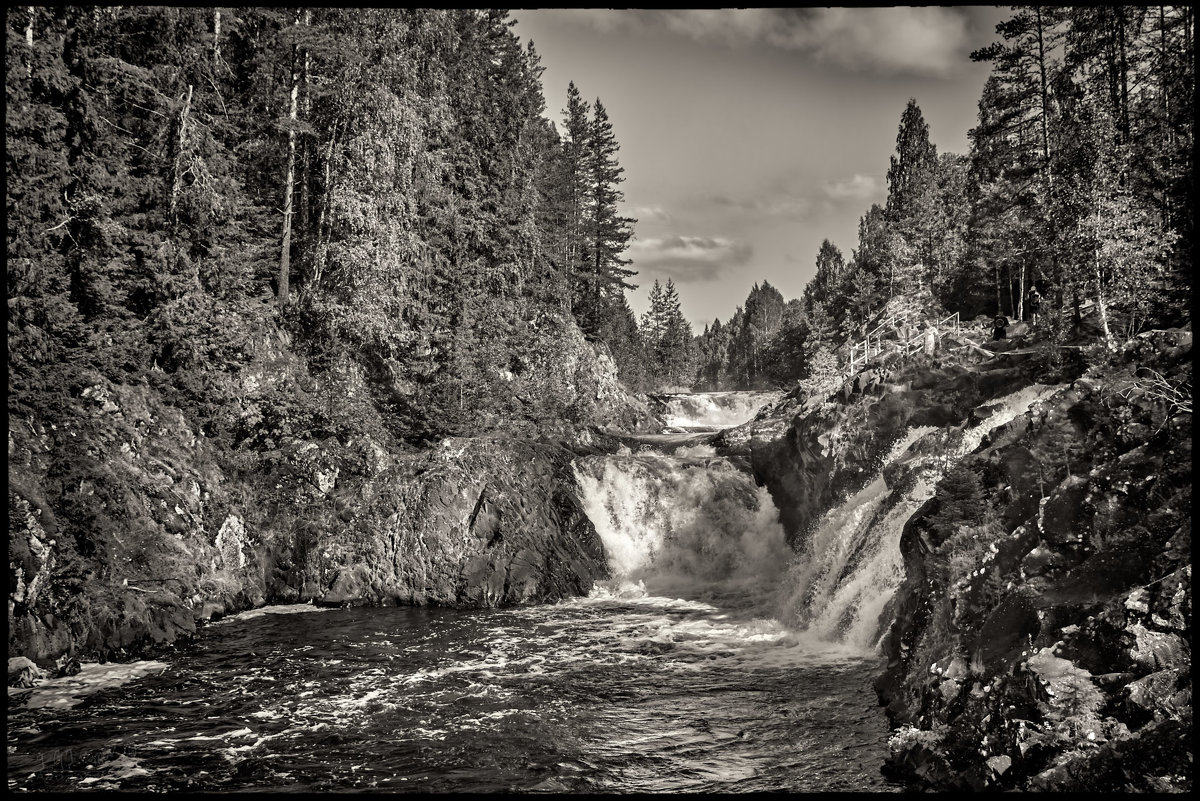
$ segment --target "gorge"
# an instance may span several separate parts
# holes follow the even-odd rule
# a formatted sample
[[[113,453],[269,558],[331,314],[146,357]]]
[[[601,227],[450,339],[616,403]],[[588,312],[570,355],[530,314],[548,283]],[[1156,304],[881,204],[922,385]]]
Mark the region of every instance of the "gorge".
[[[257,588],[271,601],[308,600],[318,605],[268,606],[202,626],[183,648],[155,647],[156,621],[126,618],[150,634],[126,644],[161,661],[129,663],[135,680],[118,690],[86,692],[86,673],[39,682],[10,713],[10,785],[22,789],[346,788],[604,790],[899,789],[914,781],[940,786],[1058,786],[1081,762],[1117,770],[1140,764],[1118,749],[1162,747],[1179,725],[1190,573],[1179,531],[1164,545],[1140,544],[1143,562],[1099,585],[1090,566],[1098,559],[1131,560],[1130,542],[1096,539],[1104,525],[1074,529],[1092,543],[1081,551],[1060,523],[1088,514],[1130,514],[1092,500],[1120,474],[1127,486],[1173,480],[1161,457],[1115,452],[1088,471],[1105,483],[1071,474],[1047,491],[1053,464],[1043,458],[1038,478],[1002,472],[1029,468],[1028,451],[1099,382],[1074,368],[1054,374],[996,364],[888,364],[884,391],[817,403],[794,393],[699,395],[674,403],[676,433],[595,431],[586,447],[492,440],[450,441],[390,479],[395,508],[422,509],[411,518],[376,512],[388,524],[315,545],[289,581]],[[963,491],[946,476],[982,462],[1005,475],[980,496],[1013,530],[957,528],[952,552],[938,546],[949,492]],[[951,743],[967,718],[994,750],[977,770],[954,768],[954,748],[941,749],[913,725],[928,718]],[[990,731],[973,710],[989,703],[986,685],[1030,706],[1026,733],[1014,732],[1011,715]],[[1087,683],[1110,667],[1082,708],[1064,709],[1022,676]],[[1190,334],[1168,334],[1141,345],[1177,369],[1190,346]],[[702,423],[714,409],[754,417],[726,430]],[[1112,606],[1104,640],[1071,639]],[[1138,588],[1146,570],[1172,570],[1158,593]],[[1082,751],[1061,731],[1085,725],[1094,732]],[[819,475],[788,473],[787,461],[824,462]],[[254,594],[244,587],[219,603],[231,613]],[[819,479],[829,487],[806,486],[806,503],[794,503],[797,482]],[[205,603],[191,610],[196,621],[222,612]],[[947,639],[958,627],[937,617],[980,621]],[[214,687],[239,688],[226,702],[210,694]],[[1012,613],[1018,597],[1036,621]],[[869,429],[854,424],[862,414],[879,422]],[[875,692],[898,728],[890,732]]]
[[[1189,792],[1192,784],[1191,581],[1194,12],[1189,6],[601,10],[484,9],[23,6],[6,15],[9,790],[24,792],[111,791],[962,791]],[[936,138],[912,92],[934,79],[936,92]],[[609,91],[559,78],[552,51]],[[546,31],[546,60],[519,32]],[[896,149],[865,154],[858,133]],[[848,256],[828,239],[858,232]]]

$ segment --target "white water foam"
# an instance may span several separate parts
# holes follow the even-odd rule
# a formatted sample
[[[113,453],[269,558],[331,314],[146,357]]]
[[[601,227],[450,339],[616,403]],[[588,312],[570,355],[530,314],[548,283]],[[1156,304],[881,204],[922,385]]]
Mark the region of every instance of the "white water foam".
[[[751,478],[722,461],[696,463],[654,454],[589,457],[576,463],[575,470],[584,509],[603,540],[613,579],[631,583],[641,581],[654,592],[715,584],[731,587],[769,586],[790,556],[775,508],[766,489],[755,486]]]
[[[80,666],[80,672],[76,675],[47,679],[35,686],[21,705],[31,708],[51,707],[64,709],[76,706],[89,696],[105,689],[118,687],[132,680],[163,671],[169,666],[164,662],[153,660],[142,660],[129,663],[85,663]],[[24,692],[20,689],[16,693],[10,688],[9,696]]]
[[[770,494],[716,455],[710,445],[680,447],[671,455],[623,450],[615,456],[584,458],[574,465],[583,507],[603,540],[613,578],[594,587],[590,597],[573,602],[666,610],[692,608],[706,620],[695,630],[666,617],[637,635],[653,643],[686,641],[701,649],[710,639],[696,635],[703,628],[721,648],[755,642],[744,620],[721,623],[720,609],[704,601],[731,598],[728,592],[741,592],[741,612],[753,612],[755,630],[772,640],[778,656],[795,647],[808,654],[867,657],[876,652],[885,629],[880,618],[904,577],[899,542],[905,523],[930,496],[946,468],[978,447],[983,437],[1059,389],[1035,384],[985,405],[993,412],[979,424],[963,430],[914,427],[897,440],[882,459],[871,482],[828,512],[818,523],[799,557],[788,550]],[[885,467],[904,462],[905,488],[890,488],[882,475]],[[939,438],[913,454],[913,446],[930,435]]]
[[[951,439],[948,452],[906,456],[913,443],[938,430],[928,427],[911,429],[891,448],[871,483],[829,511],[817,525],[808,543],[791,568],[781,605],[783,617],[818,639],[837,642],[866,651],[876,651],[886,629],[879,617],[903,579],[903,562],[899,544],[905,522],[932,494],[936,483],[949,466],[978,447],[985,435],[1028,411],[1031,406],[1057,391],[1059,387],[1034,384],[983,406],[996,408],[990,416]],[[906,492],[892,492],[882,478],[883,468],[906,457],[918,476]]]
[[[759,410],[782,395],[778,392],[721,392],[684,394],[668,396],[667,403],[668,416],[666,420],[667,426],[674,428],[695,429],[699,428],[716,429],[736,426],[751,420]]]
[[[671,669],[698,670],[698,660],[722,659],[737,664],[784,668],[807,663],[834,664],[862,659],[861,651],[798,633],[773,616],[773,598],[793,555],[768,492],[705,446],[677,449],[674,456],[649,452],[580,459],[575,467],[583,507],[603,540],[613,579],[596,583],[587,597],[561,601],[558,607],[618,608],[624,624],[607,623],[598,640],[620,644],[613,653],[620,661],[659,658]]]
[[[334,607],[322,607],[309,603],[297,603],[293,604],[287,604],[267,605],[247,610],[212,621],[207,625],[212,626],[219,626],[249,620],[268,615],[280,615],[318,613],[333,611]]]

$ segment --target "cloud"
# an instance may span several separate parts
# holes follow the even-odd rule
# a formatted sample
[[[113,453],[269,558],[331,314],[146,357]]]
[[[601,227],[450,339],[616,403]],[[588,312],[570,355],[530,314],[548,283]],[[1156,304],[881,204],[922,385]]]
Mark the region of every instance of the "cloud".
[[[710,202],[720,207],[759,216],[773,217],[794,220],[801,220],[808,217],[813,209],[812,201],[802,196],[790,195],[775,197],[735,198],[719,195],[709,197]]]
[[[628,209],[628,214],[640,221],[657,220],[661,220],[666,221],[671,219],[671,215],[660,206],[656,205],[654,206],[639,206]]]
[[[877,197],[882,190],[882,183],[873,176],[856,174],[849,179],[841,181],[829,181],[824,184],[823,191],[830,198],[834,200],[844,200],[848,199],[859,201]]]
[[[634,241],[627,254],[639,271],[663,275],[681,283],[713,281],[726,269],[746,264],[753,253],[752,247],[746,242],[720,237],[713,238],[674,235]]]
[[[972,32],[975,25],[970,15],[962,9],[933,6],[914,7],[693,9],[687,10],[558,10],[555,16],[603,33],[633,33],[663,30],[695,41],[735,47],[768,45],[779,49],[808,54],[818,62],[832,64],[851,71],[948,77],[963,66],[973,45]]]

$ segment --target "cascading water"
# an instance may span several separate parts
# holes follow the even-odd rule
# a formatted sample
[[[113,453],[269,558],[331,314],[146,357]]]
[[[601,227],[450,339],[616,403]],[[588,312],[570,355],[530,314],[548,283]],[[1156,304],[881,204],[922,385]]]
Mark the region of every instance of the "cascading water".
[[[749,595],[764,596],[775,585],[790,554],[769,493],[723,459],[717,458],[710,445],[676,449],[672,456],[647,450],[634,455],[627,447],[615,456],[588,457],[577,461],[575,470],[584,509],[602,537],[616,586],[638,584],[651,593],[710,592],[746,590]]]
[[[24,709],[9,708],[9,789],[43,791],[296,790],[649,792],[895,790],[880,774],[889,732],[871,685],[879,666],[876,650],[880,612],[900,581],[899,531],[940,474],[939,458],[910,453],[910,445],[931,432],[913,429],[883,462],[923,459],[914,490],[893,493],[880,475],[826,516],[799,557],[792,556],[768,493],[690,433],[646,438],[638,451],[579,458],[574,466],[582,504],[604,542],[613,576],[584,599],[492,610],[421,609],[261,610],[202,630],[193,646],[124,674],[130,683],[81,698],[75,685],[92,673],[48,681]],[[958,435],[956,453],[973,449],[987,430],[1011,418],[1049,391],[1036,387],[1007,398],[986,422]],[[752,409],[757,400],[738,400],[727,408]],[[789,589],[781,606],[777,588]]]
[[[864,487],[827,512],[815,527],[799,555],[788,550],[769,494],[705,445],[676,449],[671,455],[648,449],[580,460],[575,465],[583,506],[603,539],[615,582],[597,591],[630,593],[635,586],[652,594],[714,597],[739,591],[743,602],[810,644],[836,645],[863,654],[874,654],[888,623],[879,618],[904,576],[899,541],[905,522],[930,497],[945,468],[977,447],[986,433],[1022,414],[1035,402],[1053,393],[1057,388],[1034,384],[984,406],[991,411],[982,422],[958,431],[915,426],[894,443]],[[884,469],[902,461],[910,480],[894,491],[884,480]],[[749,409],[762,400],[760,392],[756,398],[725,402],[725,409]],[[937,437],[941,447],[912,447],[926,437]],[[692,408],[693,412],[709,409],[707,398]]]
[[[993,408],[992,414],[978,424],[957,432],[943,432],[930,427],[912,428],[889,450],[869,484],[832,509],[817,523],[784,582],[780,616],[809,635],[864,650],[876,650],[889,623],[879,617],[903,579],[903,563],[899,545],[904,524],[929,497],[944,471],[961,457],[976,449],[986,434],[1027,411],[1032,404],[1053,394],[1059,387],[1034,384],[984,406]],[[894,491],[884,482],[883,468],[903,460],[915,479],[906,489]],[[912,446],[926,436],[947,436],[940,452],[911,454]]]
[[[723,392],[680,394],[666,396],[666,425],[670,428],[682,430],[714,430],[739,425],[752,419],[759,410],[778,399],[782,393],[771,391],[755,392]]]

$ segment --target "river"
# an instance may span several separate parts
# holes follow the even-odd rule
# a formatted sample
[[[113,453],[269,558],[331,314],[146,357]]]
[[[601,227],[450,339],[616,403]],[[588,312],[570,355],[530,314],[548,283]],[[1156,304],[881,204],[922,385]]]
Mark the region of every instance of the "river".
[[[705,422],[686,418],[688,407],[713,418],[713,402],[747,419],[761,403],[726,394],[724,398],[683,398],[672,411],[681,438],[658,437],[614,455],[582,457],[575,467],[582,503],[603,538],[613,576],[582,599],[497,610],[271,607],[209,624],[190,646],[160,663],[87,667],[79,677],[46,681],[9,710],[7,737],[10,791],[342,790],[630,792],[641,791],[898,790],[880,775],[889,730],[870,683],[880,668],[881,613],[899,581],[898,531],[919,495],[892,498],[879,478],[829,514],[799,558],[787,549],[770,496],[696,437]],[[923,429],[897,444],[889,458],[900,458]]]

